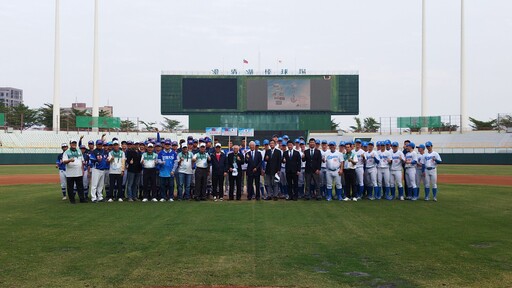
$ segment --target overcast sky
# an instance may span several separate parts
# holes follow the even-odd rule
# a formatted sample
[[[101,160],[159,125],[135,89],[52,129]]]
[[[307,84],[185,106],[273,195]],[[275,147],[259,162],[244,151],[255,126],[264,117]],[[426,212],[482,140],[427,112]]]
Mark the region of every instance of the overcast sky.
[[[310,71],[358,71],[360,76],[360,117],[409,116],[420,115],[421,73],[421,0],[299,0],[256,0],[252,1],[230,0],[177,1],[163,0],[100,0],[99,52],[100,60],[100,105],[113,104],[115,116],[140,118],[151,121],[160,121],[160,75],[163,70],[198,72],[207,72],[214,68],[224,69],[241,68],[243,59],[249,60],[248,68],[258,69],[258,50],[261,56],[261,68],[275,68],[277,59],[283,60],[279,68],[297,69],[304,68]],[[484,120],[496,117],[497,112],[512,112],[512,0],[465,0],[468,95],[468,115]],[[55,0],[0,0],[0,85],[24,89],[24,103],[34,108],[53,101],[54,22]],[[427,42],[427,81],[430,115],[459,115],[460,0],[427,0],[426,36]],[[61,5],[62,108],[76,101],[92,104],[92,80],[94,0],[62,0]],[[337,119],[344,128],[354,124],[350,116]]]

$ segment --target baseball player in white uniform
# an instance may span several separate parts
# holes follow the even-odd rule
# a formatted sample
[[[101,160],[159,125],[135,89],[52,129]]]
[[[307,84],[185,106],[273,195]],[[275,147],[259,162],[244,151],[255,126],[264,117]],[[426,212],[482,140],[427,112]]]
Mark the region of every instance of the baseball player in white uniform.
[[[377,147],[381,149],[377,152],[379,160],[377,174],[378,175],[377,180],[378,187],[376,192],[375,199],[381,200],[382,196],[382,190],[384,190],[384,197],[389,200],[390,184],[390,173],[389,166],[392,161],[392,157],[390,152],[385,149],[386,148],[384,143],[378,140]]]
[[[59,154],[57,158],[56,164],[56,168],[60,169],[59,170],[59,177],[61,189],[62,197],[63,195],[62,200],[67,200],[66,191],[67,184],[66,173],[66,165],[63,163],[62,158],[64,153],[68,148],[68,144],[66,143],[62,143],[61,145],[62,153]]]
[[[415,180],[416,172],[416,166],[418,159],[416,151],[414,151],[415,145],[412,141],[407,146],[408,151],[405,156],[405,175],[408,187],[407,188],[407,199],[414,201],[418,199],[419,189],[416,185],[416,178]]]
[[[363,195],[364,185],[364,159],[362,156],[365,152],[361,149],[362,143],[361,139],[356,139],[355,142],[355,148],[354,152],[356,153],[358,160],[358,162],[355,167],[357,188],[357,199],[360,201]]]
[[[377,166],[380,161],[378,153],[374,149],[374,142],[368,142],[368,151],[364,153],[365,165],[366,168],[365,173],[368,185],[368,200],[374,200],[373,192],[375,189],[375,194],[377,194],[378,183],[377,182]]]
[[[402,183],[402,169],[403,169],[402,165],[405,161],[405,156],[401,150],[399,150],[399,146],[398,142],[392,142],[392,160],[390,172],[391,174],[391,185],[392,199],[395,195],[395,186],[398,187],[398,195],[400,200],[404,201],[404,191]]]
[[[322,160],[321,166],[320,183],[320,191],[323,197],[327,198],[326,194],[327,186],[326,187],[327,176],[327,172],[326,163]],[[325,154],[330,151],[328,148],[328,141],[326,140],[321,140],[321,148],[320,150],[322,158],[323,159],[325,158]]]
[[[437,191],[438,193],[437,184],[437,165],[441,164],[442,160],[440,156],[437,152],[433,151],[433,147],[432,142],[429,141],[425,143],[427,151],[424,156],[425,178],[425,200],[428,201],[429,199],[429,193],[431,188],[433,195],[433,200],[437,202]]]
[[[416,166],[416,185],[419,190],[422,181],[425,184],[424,178],[425,179],[424,174],[424,170],[423,166],[424,164],[425,148],[425,144],[421,144],[417,146],[418,150],[417,154],[418,158]]]
[[[341,180],[341,176],[343,173],[343,156],[340,152],[336,151],[336,144],[334,141],[328,142],[329,150],[323,154],[322,158],[326,165],[326,200],[331,202],[332,196],[333,181],[335,183],[336,193],[337,200],[341,201],[343,199],[342,195],[343,195]]]

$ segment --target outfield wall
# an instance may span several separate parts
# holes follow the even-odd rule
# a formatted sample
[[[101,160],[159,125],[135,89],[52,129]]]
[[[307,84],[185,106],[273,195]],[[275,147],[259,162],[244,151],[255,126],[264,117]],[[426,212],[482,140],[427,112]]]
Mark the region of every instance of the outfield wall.
[[[498,153],[494,154],[482,153],[446,153],[441,155],[444,164],[472,164],[476,165],[480,164],[491,165],[512,165],[512,153]],[[55,164],[57,156],[57,153],[30,153],[32,154],[24,153],[9,153],[9,154],[0,154],[0,165],[42,164]]]

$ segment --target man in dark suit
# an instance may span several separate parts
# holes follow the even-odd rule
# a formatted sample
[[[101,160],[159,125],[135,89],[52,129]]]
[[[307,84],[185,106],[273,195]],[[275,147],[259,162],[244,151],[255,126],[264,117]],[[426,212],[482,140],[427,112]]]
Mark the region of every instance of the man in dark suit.
[[[236,183],[236,200],[240,200],[242,192],[242,168],[241,168],[244,163],[244,158],[243,154],[239,150],[239,146],[234,144],[233,148],[233,152],[228,154],[227,158],[227,162],[229,177],[229,200],[234,200],[234,195],[235,181]]]
[[[275,142],[273,139],[269,141],[270,149],[266,150],[265,156],[264,158],[266,162],[265,173],[265,183],[268,188],[268,196],[274,200],[278,200],[278,194],[279,192],[278,187],[278,183],[273,179],[276,173],[280,172],[282,155],[281,151],[275,147]]]
[[[319,190],[321,165],[322,161],[322,156],[320,150],[316,149],[316,143],[314,137],[309,140],[309,149],[305,149],[303,156],[302,161],[306,162],[305,169],[305,182],[306,192],[305,199],[310,200],[312,196],[317,198],[317,200],[321,200],[321,195]],[[311,184],[311,181],[313,181],[314,187],[314,191],[315,195],[310,194],[309,188]]]
[[[283,153],[283,160],[282,160],[285,164],[286,179],[289,188],[290,196],[289,200],[297,201],[298,197],[298,177],[301,171],[301,163],[302,161],[300,153],[296,150],[294,150],[294,143],[290,139],[287,143],[288,150]]]
[[[248,200],[251,200],[256,192],[256,200],[260,200],[260,183],[259,178],[261,174],[262,154],[255,149],[255,142],[251,141],[249,144],[250,150],[245,155],[245,161],[247,164],[247,171],[246,169],[247,177],[247,184]]]
[[[212,171],[212,181],[214,201],[223,201],[224,191],[223,192],[224,184],[224,180],[228,170],[227,159],[226,155],[221,151],[221,144],[216,142],[214,152],[210,154],[211,159]]]

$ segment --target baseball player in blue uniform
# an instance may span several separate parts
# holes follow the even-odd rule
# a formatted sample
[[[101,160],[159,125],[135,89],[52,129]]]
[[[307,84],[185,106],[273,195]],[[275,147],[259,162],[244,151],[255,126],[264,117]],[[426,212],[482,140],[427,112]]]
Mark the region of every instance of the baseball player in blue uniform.
[[[417,146],[418,151],[417,154],[418,158],[416,166],[416,185],[419,191],[420,187],[422,181],[425,184],[424,178],[425,180],[424,173],[424,164],[425,148],[425,144],[421,144]]]
[[[442,160],[440,156],[437,152],[433,151],[433,147],[432,142],[428,141],[425,144],[427,151],[424,156],[425,178],[425,200],[428,201],[429,199],[429,193],[431,188],[433,195],[433,200],[437,202],[437,194],[438,190],[437,185],[437,165],[441,164]]]
[[[59,177],[62,195],[62,200],[67,200],[66,192],[66,188],[67,184],[66,175],[65,170],[66,172],[66,166],[63,162],[62,160],[63,154],[68,148],[68,144],[66,143],[62,143],[61,145],[62,153],[58,154],[56,164],[56,168],[59,169]]]

